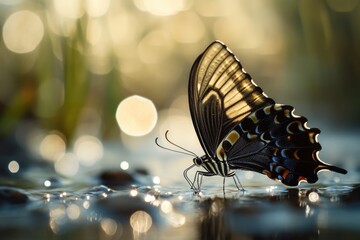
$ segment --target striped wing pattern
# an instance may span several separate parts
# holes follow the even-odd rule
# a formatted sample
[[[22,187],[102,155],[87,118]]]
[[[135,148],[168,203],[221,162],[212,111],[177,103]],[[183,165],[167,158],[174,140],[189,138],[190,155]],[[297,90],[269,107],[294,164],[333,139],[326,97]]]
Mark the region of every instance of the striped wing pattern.
[[[196,60],[190,73],[189,90],[189,100],[190,110],[195,129],[206,155],[202,158],[207,159],[205,170],[209,171],[209,166],[230,170],[239,169],[255,171],[267,175],[270,179],[278,180],[287,185],[292,186],[298,185],[300,181],[306,181],[312,184],[318,180],[317,173],[321,170],[329,170],[345,174],[346,170],[322,162],[318,157],[321,147],[317,139],[320,130],[316,128],[310,128],[306,126],[307,118],[294,115],[294,110],[292,106],[277,104],[265,95],[261,88],[256,85],[249,74],[244,71],[240,63],[230,50],[219,41],[214,41]],[[229,172],[212,170],[214,174],[225,175]]]
[[[240,121],[253,111],[259,108],[273,103],[273,100],[267,97],[262,90],[252,81],[251,76],[244,71],[240,63],[229,49],[221,43],[216,41],[207,48],[204,53],[197,58],[193,66],[190,74],[189,89],[189,102],[190,110],[195,129],[206,154],[212,157],[216,157],[216,149],[227,133],[233,129]]]

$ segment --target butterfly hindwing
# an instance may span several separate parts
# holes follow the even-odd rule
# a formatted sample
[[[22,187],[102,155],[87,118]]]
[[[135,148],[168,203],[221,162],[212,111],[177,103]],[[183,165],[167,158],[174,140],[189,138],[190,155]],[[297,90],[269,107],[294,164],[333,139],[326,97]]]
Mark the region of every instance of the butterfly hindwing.
[[[301,181],[306,181],[310,183],[314,183],[318,180],[317,173],[321,170],[326,169],[343,173],[345,172],[341,169],[324,163],[318,158],[318,152],[322,149],[317,139],[320,130],[316,128],[309,128],[306,126],[307,118],[300,116],[293,115],[294,108],[292,106],[276,104],[259,109],[248,116],[231,131],[238,133],[239,139],[233,142],[229,141],[230,132],[219,146],[218,149],[224,148],[224,156],[227,160],[231,169],[242,169],[254,171],[265,174],[270,178],[275,180],[279,180],[286,185],[295,186]]]

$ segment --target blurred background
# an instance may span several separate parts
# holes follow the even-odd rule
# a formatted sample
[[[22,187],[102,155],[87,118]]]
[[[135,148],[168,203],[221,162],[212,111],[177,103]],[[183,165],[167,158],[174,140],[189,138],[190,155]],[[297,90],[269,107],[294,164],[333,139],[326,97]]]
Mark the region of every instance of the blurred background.
[[[141,0],[124,1],[103,0],[0,0],[0,24],[1,28],[0,49],[0,173],[10,175],[17,174],[34,163],[48,163],[57,173],[66,177],[76,177],[79,172],[112,165],[125,170],[137,165],[147,167],[156,175],[183,180],[180,169],[192,164],[190,158],[165,152],[154,144],[155,137],[160,135],[160,141],[166,146],[163,135],[169,129],[169,137],[178,144],[201,155],[202,151],[194,132],[188,110],[187,89],[189,71],[196,57],[214,40],[221,40],[232,50],[255,81],[275,101],[295,106],[297,114],[306,116],[309,120],[309,126],[322,129],[320,139],[324,149],[323,158],[328,162],[350,167],[355,164],[354,154],[348,155],[349,150],[358,151],[358,133],[360,118],[360,43],[360,5],[358,0],[289,1],[285,0],[257,1],[221,0]],[[177,170],[175,176],[171,176],[165,171],[170,168]]]

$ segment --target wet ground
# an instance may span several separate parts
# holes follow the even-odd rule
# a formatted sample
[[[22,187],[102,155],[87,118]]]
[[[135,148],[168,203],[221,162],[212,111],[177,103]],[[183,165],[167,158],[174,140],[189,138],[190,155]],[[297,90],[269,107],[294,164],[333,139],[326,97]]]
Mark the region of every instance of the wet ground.
[[[349,174],[345,175],[328,172],[319,173],[319,181],[315,184],[301,184],[300,187],[289,188],[260,174],[241,171],[237,172],[245,191],[238,191],[231,179],[227,181],[224,195],[221,177],[204,178],[201,194],[194,194],[187,183],[182,177],[182,171],[191,164],[191,159],[176,159],[173,153],[155,152],[158,159],[144,161],[154,154],[154,145],[141,152],[140,148],[128,155],[121,155],[125,151],[116,147],[109,147],[117,150],[112,154],[107,152],[101,165],[90,172],[83,171],[73,178],[60,177],[54,170],[53,166],[40,161],[19,162],[21,167],[17,173],[7,164],[0,166],[0,239],[180,239],[341,239],[360,239],[360,172],[357,143],[352,137],[342,141],[337,138],[326,138],[324,142],[328,150],[321,154],[333,164],[338,158],[340,166],[346,168]],[[120,170],[119,161],[128,160],[131,167],[127,170]],[[12,159],[12,155],[8,151],[1,159]],[[25,154],[16,159],[27,159]],[[14,150],[14,154],[19,157],[18,152]]]
[[[35,178],[1,178],[0,183],[0,239],[38,239],[360,239],[360,184],[327,184],[307,185],[297,188],[286,188],[282,185],[256,186],[244,186],[245,191],[239,191],[229,183],[223,195],[222,182],[204,184],[201,194],[194,194],[185,183],[185,180],[174,185],[177,187],[138,184],[136,178],[152,179],[144,170],[132,174],[122,171],[107,171],[92,179],[78,183],[62,179],[50,178],[42,185],[35,185],[40,182]]]

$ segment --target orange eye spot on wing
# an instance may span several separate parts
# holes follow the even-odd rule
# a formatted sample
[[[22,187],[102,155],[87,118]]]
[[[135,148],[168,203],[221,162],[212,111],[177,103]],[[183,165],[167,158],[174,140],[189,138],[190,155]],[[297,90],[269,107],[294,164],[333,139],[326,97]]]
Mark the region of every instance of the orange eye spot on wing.
[[[303,181],[307,181],[307,178],[306,178],[302,176],[301,175],[298,179],[298,182]]]
[[[224,149],[222,147],[220,150],[220,155],[223,159],[224,155]]]
[[[286,178],[290,172],[288,171],[290,170],[285,170],[283,174],[282,175],[283,179],[287,179]]]
[[[228,135],[229,136],[225,139],[228,140],[233,146],[234,144],[240,137],[241,136],[237,133],[239,132],[233,131]]]
[[[218,148],[216,154],[217,152],[217,157],[220,161],[224,161],[226,157],[225,155],[225,151],[223,147],[222,148],[222,144],[220,144],[220,146]]]
[[[287,108],[285,111],[284,109],[284,115],[288,118],[292,117],[291,116],[290,112]]]
[[[275,171],[278,173],[280,173],[285,170],[287,170],[285,168],[281,166],[277,166],[276,168],[275,166]]]

